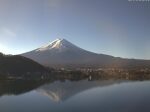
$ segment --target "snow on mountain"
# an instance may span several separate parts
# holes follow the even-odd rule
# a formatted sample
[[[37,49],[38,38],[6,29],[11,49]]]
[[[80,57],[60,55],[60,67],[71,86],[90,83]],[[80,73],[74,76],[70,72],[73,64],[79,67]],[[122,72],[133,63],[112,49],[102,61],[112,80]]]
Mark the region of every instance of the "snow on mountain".
[[[53,67],[57,67],[72,66],[92,64],[91,61],[94,63],[95,63],[97,58],[98,54],[97,54],[90,52],[78,47],[70,42],[64,39],[56,39],[56,40],[32,51],[22,54],[22,56],[24,56],[34,60],[43,65]]]
[[[52,42],[48,43],[48,44],[41,47],[35,50],[38,52],[39,51],[44,51],[51,50],[56,49],[54,50],[64,51],[70,49],[74,49],[78,47],[74,45],[68,41],[64,39],[57,39]]]
[[[23,56],[31,59],[45,66],[57,68],[63,67],[64,69],[65,67],[70,68],[90,67],[127,67],[125,68],[134,67],[140,67],[138,68],[145,67],[150,67],[150,61],[144,60],[127,59],[119,58],[107,55],[102,54],[98,54],[88,51],[85,50],[79,47],[64,39],[56,39],[56,40],[41,47],[29,52],[21,54]]]

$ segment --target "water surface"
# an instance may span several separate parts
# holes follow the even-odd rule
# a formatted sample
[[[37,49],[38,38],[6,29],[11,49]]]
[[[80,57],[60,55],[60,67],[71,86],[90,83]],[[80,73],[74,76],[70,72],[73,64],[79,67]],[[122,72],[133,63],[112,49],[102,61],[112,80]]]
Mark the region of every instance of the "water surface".
[[[0,112],[101,112],[150,112],[150,81],[135,81],[113,80],[107,80],[91,81],[85,80],[75,81],[71,81],[65,80],[67,81],[52,81],[44,83],[43,82],[21,81],[5,81],[0,83]]]

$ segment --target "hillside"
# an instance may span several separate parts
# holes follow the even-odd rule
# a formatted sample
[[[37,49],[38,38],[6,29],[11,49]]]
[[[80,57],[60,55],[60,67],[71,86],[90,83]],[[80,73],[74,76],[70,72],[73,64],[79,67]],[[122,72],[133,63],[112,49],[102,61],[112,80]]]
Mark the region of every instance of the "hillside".
[[[32,60],[25,57],[24,57],[17,55],[12,56],[4,55],[1,53],[0,54],[0,74],[14,75],[18,75],[21,74],[21,75],[29,73],[42,73],[47,72],[47,69],[41,65],[34,61],[32,61]]]

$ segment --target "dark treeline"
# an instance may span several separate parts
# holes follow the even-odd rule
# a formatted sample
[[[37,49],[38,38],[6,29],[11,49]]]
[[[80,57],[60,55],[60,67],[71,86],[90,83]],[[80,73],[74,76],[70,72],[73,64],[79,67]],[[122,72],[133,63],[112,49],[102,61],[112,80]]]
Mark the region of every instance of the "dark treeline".
[[[17,76],[27,75],[32,74],[36,74],[37,76],[44,73],[49,73],[49,70],[36,62],[34,62],[34,61],[24,57],[16,55],[13,56],[9,55],[5,55],[1,53],[0,54],[0,77],[1,75],[0,79],[2,77]]]

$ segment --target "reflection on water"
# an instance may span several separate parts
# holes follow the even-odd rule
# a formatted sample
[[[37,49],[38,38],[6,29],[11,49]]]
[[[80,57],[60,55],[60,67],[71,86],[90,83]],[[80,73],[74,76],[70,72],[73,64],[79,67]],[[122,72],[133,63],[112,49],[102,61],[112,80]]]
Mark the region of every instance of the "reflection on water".
[[[120,81],[116,81],[114,82],[113,80],[101,81],[92,81],[82,80],[80,81],[76,81],[70,82],[72,81],[67,81],[63,82],[57,81],[51,84],[47,84],[38,88],[37,91],[43,94],[44,95],[48,96],[51,100],[58,102],[60,101],[64,101],[77,94],[82,92],[93,88],[106,86],[111,85],[117,83],[121,82]]]
[[[0,112],[34,112],[32,111],[41,112],[50,112],[48,111],[57,112],[68,112],[66,111],[75,112],[84,112],[82,111],[89,112],[132,112],[149,112],[150,110],[149,103],[150,105],[150,81],[134,81],[112,80],[101,80],[89,81],[85,79],[86,80],[72,81],[67,80],[63,81],[56,80],[44,81],[30,81],[24,81],[20,80],[12,81],[1,81],[0,84]]]

